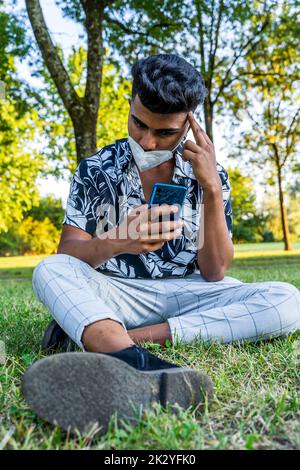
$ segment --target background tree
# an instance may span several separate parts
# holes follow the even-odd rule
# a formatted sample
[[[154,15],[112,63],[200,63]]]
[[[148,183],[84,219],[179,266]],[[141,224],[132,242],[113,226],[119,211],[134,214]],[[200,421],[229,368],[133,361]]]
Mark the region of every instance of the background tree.
[[[284,193],[284,180],[287,173],[286,168],[290,171],[296,171],[299,163],[299,155],[297,152],[297,145],[299,141],[300,108],[295,110],[294,99],[289,95],[289,91],[285,89],[276,92],[274,89],[269,89],[269,102],[265,103],[267,94],[265,90],[263,103],[261,113],[257,113],[255,117],[251,114],[252,127],[251,132],[243,132],[242,137],[247,148],[247,153],[252,153],[254,162],[262,169],[270,168],[269,179],[269,184],[274,185],[275,180],[277,184],[282,233],[285,246],[285,250],[292,250],[291,246]]]
[[[31,207],[33,203],[37,203],[39,195],[35,185],[35,180],[46,164],[37,149],[33,149],[31,145],[33,141],[39,142],[40,129],[36,111],[32,108],[30,103],[27,99],[27,90],[17,77],[15,63],[16,58],[23,58],[28,52],[28,45],[25,38],[25,33],[17,18],[13,15],[0,11],[0,78],[5,84],[5,98],[0,100],[0,231],[6,231],[12,221],[21,221],[24,212]]]
[[[63,217],[65,212],[63,208],[61,199],[57,199],[51,194],[40,199],[39,204],[34,206],[28,211],[24,215],[24,217],[32,217],[33,220],[41,222],[47,217],[57,230],[61,230],[62,226]]]
[[[283,239],[286,250],[291,250],[284,191],[289,176],[297,172],[300,168],[299,152],[300,122],[300,108],[298,104],[298,97],[299,74],[297,67],[299,56],[297,33],[298,28],[294,17],[295,13],[295,5],[291,2],[284,2],[280,17],[275,19],[270,35],[264,39],[248,59],[247,68],[252,76],[251,80],[241,93],[237,93],[235,105],[236,115],[242,121],[245,129],[242,133],[237,148],[239,152],[233,152],[240,160],[242,155],[246,156],[247,163],[264,171],[266,183],[277,187]],[[262,71],[258,77],[253,73],[258,68]]]
[[[85,89],[83,97],[79,96],[61,59],[48,31],[39,0],[26,0],[26,6],[33,31],[44,61],[73,124],[78,161],[83,158],[95,152],[97,147],[96,140],[96,132],[101,86],[101,82],[103,62],[103,12],[106,5],[106,1],[90,0],[81,0],[80,4],[84,15],[83,24],[86,30],[88,47],[87,50],[87,63]],[[79,2],[74,2],[75,7],[79,6]]]
[[[61,231],[64,212],[61,200],[55,198],[52,194],[40,199],[39,203],[24,213],[21,222],[12,221],[9,225],[7,231],[0,233],[0,256],[12,256],[28,254],[51,254],[56,252],[57,247]]]
[[[74,66],[74,73],[65,65],[59,47],[53,43],[47,28],[39,0],[26,0],[27,11],[37,43],[48,71],[72,123],[75,139],[77,158],[77,163],[83,158],[94,153],[98,147],[97,138],[98,132],[97,128],[105,51],[104,44],[104,27],[107,27],[107,22],[104,22],[104,11],[113,9],[116,2],[109,0],[99,2],[98,0],[73,0],[57,2],[65,15],[81,24],[85,30],[87,38],[86,53],[86,60],[82,60],[85,48],[81,48],[77,57],[73,54],[73,58],[79,59],[79,63],[67,64]],[[78,71],[81,66],[81,75],[78,77]],[[101,122],[102,130],[106,127]],[[85,74],[86,79],[82,80]]]
[[[274,241],[282,241],[282,222],[280,212],[278,209],[278,195],[271,192],[268,187],[262,202],[261,212],[266,219],[266,227],[269,233],[272,233]],[[289,229],[290,242],[300,242],[300,191],[296,194],[289,188],[288,188],[285,195],[286,207],[286,213]]]
[[[139,58],[155,53],[177,53],[186,57],[203,74],[209,95],[204,104],[204,114],[206,131],[213,141],[213,121],[215,115],[223,116],[228,103],[228,96],[234,99],[234,86],[253,75],[260,76],[260,70],[248,71],[245,66],[247,59],[271,30],[272,22],[280,7],[275,0],[254,1],[248,0],[242,3],[231,0],[156,0],[154,9],[153,1],[148,0],[110,1],[64,0],[56,1],[65,15],[83,26],[87,35],[87,65],[85,91],[83,96],[79,96],[58,52],[49,35],[38,0],[26,0],[29,17],[40,49],[47,67],[73,123],[78,159],[93,153],[96,148],[96,132],[102,76],[103,59],[105,51],[105,44],[111,48],[111,62],[125,70],[129,79],[129,66]],[[89,101],[92,97],[90,90],[91,83],[94,87],[93,104],[91,108]]]
[[[222,119],[226,110],[231,109],[228,105],[228,95],[234,100],[234,85],[240,82],[241,78],[246,79],[249,73],[245,68],[246,59],[269,32],[272,19],[276,14],[278,7],[276,0],[259,1],[247,0],[241,3],[233,0],[157,0],[153,9],[153,2],[142,0],[130,0],[126,2],[114,2],[115,11],[105,11],[104,16],[107,26],[107,33],[110,44],[114,45],[117,52],[114,58],[116,62],[120,61],[120,57],[129,64],[135,59],[143,57],[148,54],[167,52],[177,53],[188,59],[201,73],[204,78],[208,92],[204,105],[205,130],[213,141],[213,122],[218,114]],[[255,70],[255,74],[259,74],[259,70]]]
[[[37,132],[38,125],[42,126],[47,138],[44,155],[56,162],[54,172],[58,177],[64,168],[73,171],[79,160],[92,153],[99,147],[126,135],[128,106],[126,99],[130,91],[129,68],[137,59],[153,53],[164,52],[177,53],[187,58],[204,76],[209,93],[204,110],[207,132],[213,138],[213,121],[221,121],[226,113],[226,119],[234,124],[245,124],[238,116],[237,109],[262,114],[262,106],[254,107],[257,102],[256,98],[261,90],[263,102],[267,96],[265,90],[287,80],[287,70],[291,78],[296,72],[290,68],[295,39],[294,0],[278,2],[272,0],[237,2],[233,0],[156,0],[155,5],[149,0],[130,0],[126,3],[119,0],[101,2],[94,0],[56,0],[63,13],[83,27],[87,39],[66,58],[60,45],[54,44],[47,29],[38,0],[27,0],[27,11],[46,67],[39,67],[37,74],[43,78],[48,89],[32,91],[31,98],[36,102],[39,113],[34,128]],[[282,177],[284,182],[291,167],[285,165]],[[235,144],[228,125],[224,133],[230,134],[232,148]],[[36,140],[36,135],[28,135],[27,142]],[[73,159],[76,147],[77,162]],[[92,94],[93,86],[97,94]]]
[[[260,214],[255,204],[256,198],[253,182],[250,176],[246,176],[242,174],[238,167],[227,167],[231,186],[231,196],[233,216],[233,243],[250,242],[259,242],[264,240],[264,234],[266,227],[266,217]]]
[[[38,221],[29,216],[24,219],[19,226],[17,233],[19,234],[21,242],[21,254],[24,255],[52,254],[56,253],[61,231],[56,229],[47,216],[43,221]]]
[[[45,154],[51,163],[53,174],[59,177],[67,169],[69,174],[73,173],[77,165],[76,153],[72,122],[60,98],[55,85],[46,69],[41,64],[37,72],[39,76],[43,78],[44,86],[34,96],[37,103],[39,117],[43,126],[44,133],[47,140],[47,144],[44,149]],[[115,140],[126,137],[127,133],[127,118],[129,107],[128,100],[131,90],[131,83],[121,75],[121,71],[107,61],[105,56],[102,77],[102,90],[98,115],[99,119],[96,130],[98,148],[110,144]],[[82,46],[71,53],[66,64],[66,69],[72,81],[77,84],[76,91],[79,96],[84,96],[84,86],[83,79],[86,67],[87,53]],[[62,57],[62,50],[58,52]]]

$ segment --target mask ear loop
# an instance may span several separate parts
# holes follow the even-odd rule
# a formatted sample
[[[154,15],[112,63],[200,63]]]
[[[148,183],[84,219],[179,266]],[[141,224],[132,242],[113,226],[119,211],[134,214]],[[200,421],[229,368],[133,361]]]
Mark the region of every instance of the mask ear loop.
[[[191,127],[189,123],[189,125],[185,135],[183,139],[183,141],[184,143],[187,137],[187,135]]]
[[[191,129],[191,126],[190,123],[187,131],[184,137],[183,141],[184,143],[187,137],[187,135],[190,129]],[[192,165],[190,161],[191,160],[186,161],[188,162],[190,166],[190,170],[192,169]]]

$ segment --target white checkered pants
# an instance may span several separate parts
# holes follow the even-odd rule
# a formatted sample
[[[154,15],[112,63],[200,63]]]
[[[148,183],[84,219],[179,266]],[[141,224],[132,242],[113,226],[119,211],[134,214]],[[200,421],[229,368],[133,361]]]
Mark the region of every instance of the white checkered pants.
[[[286,335],[300,329],[300,291],[294,286],[285,282],[268,282],[245,283],[230,277],[226,277],[220,282],[206,282],[198,271],[184,278],[142,279],[123,278],[98,272],[88,264],[74,257],[63,254],[56,254],[43,259],[33,271],[33,288],[37,296],[58,323],[73,340],[84,350],[81,339],[84,328],[93,322],[104,319],[111,319],[119,322],[126,330],[168,321],[174,342],[177,338],[187,343],[197,337],[207,341],[215,341],[227,343],[239,340],[248,340],[252,341]]]

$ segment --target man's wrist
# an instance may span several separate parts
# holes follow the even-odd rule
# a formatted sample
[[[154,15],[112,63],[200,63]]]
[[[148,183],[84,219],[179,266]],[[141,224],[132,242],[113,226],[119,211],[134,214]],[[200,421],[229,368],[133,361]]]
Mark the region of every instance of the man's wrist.
[[[212,196],[219,195],[222,193],[222,186],[220,181],[214,181],[216,182],[212,182],[204,186],[203,185],[203,189],[204,193],[209,194]]]
[[[109,259],[116,256],[122,252],[120,245],[120,240],[117,238],[115,229],[113,229],[109,231],[102,234],[98,236],[99,244],[101,245],[102,249],[104,249],[107,254],[107,259]]]

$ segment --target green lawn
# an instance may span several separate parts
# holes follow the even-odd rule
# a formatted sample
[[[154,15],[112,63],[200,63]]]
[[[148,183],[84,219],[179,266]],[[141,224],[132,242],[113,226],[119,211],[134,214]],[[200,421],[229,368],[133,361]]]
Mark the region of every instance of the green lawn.
[[[181,365],[204,369],[213,379],[215,386],[215,401],[202,416],[195,415],[192,410],[184,411],[175,416],[163,411],[158,407],[144,415],[137,427],[123,426],[112,420],[109,432],[101,438],[92,433],[88,436],[71,436],[38,418],[27,406],[20,393],[20,378],[28,366],[42,356],[39,347],[43,331],[50,319],[50,315],[34,296],[31,286],[30,278],[34,265],[43,257],[0,258],[0,269],[2,280],[0,284],[0,339],[6,343],[7,361],[0,369],[0,449],[127,449],[300,449],[300,384],[299,361],[300,333],[285,338],[259,344],[231,345],[207,345],[200,341],[165,349],[149,343],[147,347],[162,357]],[[246,282],[269,280],[281,280],[290,282],[300,288],[300,251],[299,243],[291,254],[282,253],[278,244],[262,244],[248,247],[248,254],[244,245],[236,247],[236,259],[227,274]],[[9,280],[13,277],[28,277],[27,280]]]

